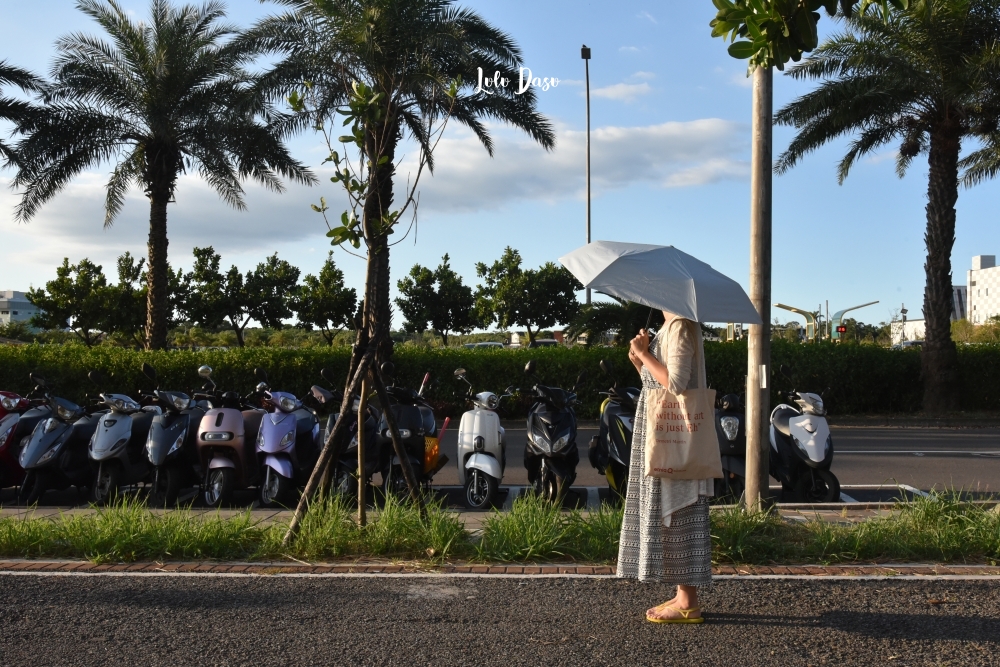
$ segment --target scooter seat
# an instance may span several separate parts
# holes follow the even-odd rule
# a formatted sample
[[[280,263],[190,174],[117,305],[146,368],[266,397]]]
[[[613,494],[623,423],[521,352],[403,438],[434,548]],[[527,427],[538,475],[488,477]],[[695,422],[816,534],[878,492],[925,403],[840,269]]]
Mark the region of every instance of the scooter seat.
[[[776,411],[771,422],[775,429],[787,436],[791,437],[789,422],[791,418],[799,416],[799,413],[791,409],[786,408]]]

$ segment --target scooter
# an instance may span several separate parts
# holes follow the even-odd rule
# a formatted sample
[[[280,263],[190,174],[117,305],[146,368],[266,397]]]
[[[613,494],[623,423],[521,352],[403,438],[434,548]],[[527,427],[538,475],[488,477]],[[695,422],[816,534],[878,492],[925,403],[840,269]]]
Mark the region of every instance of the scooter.
[[[790,494],[795,501],[812,503],[837,502],[840,498],[840,483],[830,470],[834,451],[829,425],[825,417],[826,411],[821,395],[793,390],[786,395],[793,405],[782,403],[775,407],[770,416],[770,437],[771,451],[769,473],[782,484],[782,496],[787,499]],[[785,365],[779,370],[791,380],[791,372]]]
[[[457,449],[457,462],[460,483],[464,489],[464,499],[467,509],[482,510],[493,505],[506,465],[505,431],[496,412],[501,400],[512,395],[512,387],[499,397],[488,390],[474,395],[472,384],[467,380],[465,368],[454,370],[455,377],[465,382],[469,388],[466,398],[474,407],[463,414],[459,425]]]
[[[227,505],[231,502],[234,491],[246,489],[257,484],[260,471],[254,446],[254,436],[259,433],[264,411],[250,403],[263,391],[262,387],[244,398],[234,391],[219,392],[215,383],[211,378],[212,370],[210,366],[202,366],[197,373],[206,380],[208,389],[195,397],[209,400],[214,407],[208,410],[198,426],[198,433],[196,442],[200,467],[204,471],[203,494],[205,504],[215,509]]]
[[[256,452],[263,461],[261,470],[260,499],[261,506],[272,507],[289,499],[297,481],[306,482],[318,456],[320,427],[316,415],[304,407],[301,401],[291,393],[272,391],[268,383],[266,372],[260,368],[255,368],[255,374],[259,381],[257,391],[261,396],[262,406],[268,411],[266,417],[261,420],[256,445]]]
[[[418,391],[390,384],[386,389],[390,402],[390,406],[384,406],[377,437],[381,453],[381,469],[383,481],[383,490],[386,495],[392,494],[403,499],[408,493],[407,484],[402,471],[401,463],[393,446],[385,411],[392,411],[403,447],[419,485],[424,489],[428,489],[433,476],[448,462],[448,457],[438,453],[439,433],[432,407],[423,396],[430,382],[430,374],[426,373]],[[384,377],[392,377],[394,368],[391,362],[385,362],[381,369]]]
[[[142,405],[125,394],[101,393],[99,398],[109,411],[101,417],[88,449],[90,459],[94,464],[96,469],[91,490],[91,500],[98,504],[106,504],[117,495],[121,487],[137,484],[149,480],[150,465],[146,455],[145,448],[154,417],[163,413],[158,405]],[[105,384],[102,374],[92,371],[87,376],[97,384]]]
[[[616,381],[609,391],[599,393],[607,397],[601,405],[599,433],[591,439],[589,446],[589,458],[591,465],[607,478],[610,490],[620,501],[626,497],[629,478],[634,421],[640,390],[634,387],[619,388]],[[614,369],[610,361],[600,360],[600,369],[606,376],[613,377]]]
[[[26,475],[18,460],[21,441],[28,437],[39,421],[51,414],[51,410],[37,399],[32,401],[32,393],[25,397],[12,392],[0,391],[0,488],[19,486]]]
[[[570,391],[540,384],[535,377],[535,360],[529,360],[524,369],[525,374],[536,379],[532,391],[535,401],[527,416],[527,443],[524,456],[524,465],[527,470],[529,483],[533,486],[535,493],[551,501],[556,501],[563,497],[575,480],[579,454],[576,441],[577,431],[577,419],[574,408],[578,402],[576,390],[586,376],[583,371]]]
[[[163,409],[163,413],[153,418],[146,442],[146,457],[152,469],[149,502],[150,506],[167,507],[176,505],[182,487],[198,486],[201,478],[196,441],[197,437],[197,426],[211,405],[207,400],[198,401],[183,392],[161,390],[158,385],[157,375],[154,368],[144,362],[142,369],[143,374],[154,383],[155,389],[149,396]]]
[[[351,439],[333,464],[332,477],[332,490],[346,499],[356,499],[358,490],[358,413],[360,409],[360,395],[356,394],[352,398],[352,414],[345,416],[348,421],[346,427]],[[373,475],[380,470],[381,452],[377,436],[381,414],[370,400],[366,405],[366,413],[364,419],[365,467],[365,487],[369,488]],[[339,409],[344,395],[340,390],[331,391],[314,384],[305,400],[316,407],[317,412]],[[320,449],[334,427],[339,416],[339,412],[333,412],[326,417],[326,422],[319,441]],[[324,380],[332,384],[336,382],[328,369],[322,369],[320,373]]]
[[[44,378],[35,374],[30,374],[36,392],[42,396],[42,402],[50,415],[39,419],[19,454],[19,463],[27,474],[19,490],[18,503],[28,505],[36,504],[48,489],[64,489],[72,485],[81,490],[93,481],[92,467],[88,458],[87,446],[96,430],[100,417],[106,410],[100,404],[82,407],[66,399],[54,396]]]
[[[723,477],[714,480],[714,492],[713,503],[732,503],[740,501],[745,489],[746,463],[746,443],[745,416],[739,396],[735,394],[727,394],[717,397],[715,409],[715,422],[723,471]]]

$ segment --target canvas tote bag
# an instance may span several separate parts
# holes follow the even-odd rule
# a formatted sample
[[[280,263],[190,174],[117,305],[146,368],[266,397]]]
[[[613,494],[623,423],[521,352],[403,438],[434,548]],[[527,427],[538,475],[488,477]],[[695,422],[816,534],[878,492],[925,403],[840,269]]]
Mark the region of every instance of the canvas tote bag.
[[[719,446],[714,421],[715,390],[707,388],[701,327],[694,323],[697,329],[695,339],[695,354],[692,371],[698,373],[698,388],[686,390],[675,395],[667,389],[647,389],[646,421],[645,475],[667,479],[698,480],[723,477]],[[692,326],[691,322],[684,322],[683,326]]]

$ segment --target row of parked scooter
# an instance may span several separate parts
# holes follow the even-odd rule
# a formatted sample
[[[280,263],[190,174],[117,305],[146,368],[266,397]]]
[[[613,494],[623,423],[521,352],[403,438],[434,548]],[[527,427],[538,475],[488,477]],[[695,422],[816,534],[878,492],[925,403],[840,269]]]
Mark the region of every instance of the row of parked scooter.
[[[246,395],[218,388],[207,365],[197,369],[205,384],[191,394],[160,388],[155,369],[143,363],[143,373],[154,388],[131,396],[104,392],[83,407],[57,395],[45,378],[32,373],[33,390],[26,396],[0,390],[0,487],[18,486],[18,503],[35,504],[50,490],[74,487],[88,492],[91,502],[106,503],[126,487],[147,486],[150,505],[174,506],[185,490],[196,488],[207,507],[226,507],[238,490],[256,489],[260,506],[270,507],[295,501],[295,491],[306,483],[344,399],[329,371],[320,371],[329,388],[314,384],[305,398],[272,389],[263,369],[254,369],[258,384]],[[579,456],[577,444],[577,389],[585,377],[583,372],[570,390],[541,383],[532,360],[524,367],[531,389],[509,388],[502,394],[475,391],[461,368],[454,375],[469,387],[464,397],[471,405],[459,424],[456,464],[466,506],[475,510],[495,505],[506,466],[506,438],[497,413],[502,400],[516,394],[531,397],[524,456],[529,482],[536,493],[554,501],[563,497],[575,480]],[[770,473],[782,484],[784,499],[824,503],[839,499],[839,483],[829,470],[833,449],[821,396],[793,391],[771,414]],[[345,415],[350,441],[332,464],[331,480],[334,491],[353,497],[362,474],[368,487],[379,472],[383,493],[401,496],[408,492],[400,461],[392,445],[384,407],[355,395],[351,414]],[[417,390],[391,384],[386,390],[403,449],[421,487],[426,490],[449,459],[439,451],[448,418],[440,426],[425,394],[431,381],[428,373]],[[589,462],[607,478],[612,493],[623,498],[627,491],[638,388],[614,386],[604,393],[599,432],[590,442]],[[715,418],[725,477],[716,481],[716,497],[735,500],[743,493],[745,470],[745,421],[738,396],[729,393],[718,400]],[[363,428],[366,453],[364,471],[358,471],[358,430]],[[92,371],[89,378],[98,385],[107,384],[100,372]],[[610,362],[600,362],[603,373],[614,375]],[[392,377],[392,364],[384,364],[383,375]]]

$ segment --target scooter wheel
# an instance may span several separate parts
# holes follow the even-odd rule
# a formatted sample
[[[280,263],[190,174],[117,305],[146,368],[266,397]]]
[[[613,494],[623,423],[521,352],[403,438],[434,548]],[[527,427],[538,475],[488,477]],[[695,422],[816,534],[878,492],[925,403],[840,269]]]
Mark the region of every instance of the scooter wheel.
[[[261,484],[259,499],[262,507],[274,507],[280,505],[290,494],[292,484],[292,480],[283,476],[269,466],[265,466],[264,474],[264,478]]]
[[[155,470],[152,488],[149,497],[149,505],[153,507],[171,507],[177,504],[181,483],[181,471],[172,467],[160,467]]]
[[[19,489],[17,500],[18,505],[30,506],[38,503],[38,502],[51,485],[49,477],[47,473],[43,471],[28,471],[28,472]]]
[[[467,471],[464,493],[464,499],[466,507],[473,510],[483,510],[492,506],[498,487],[498,480],[492,476],[480,470],[474,468]]]
[[[93,487],[91,493],[91,501],[98,505],[105,505],[113,501],[117,494],[120,483],[121,471],[121,467],[113,463],[103,462],[98,466]]]
[[[219,508],[228,505],[231,501],[232,495],[235,485],[235,471],[231,468],[223,467],[210,469],[206,478],[204,494],[204,500],[206,505],[211,508]]]
[[[800,476],[795,484],[794,491],[796,499],[800,502],[811,503],[821,503],[838,502],[840,498],[840,483],[834,474],[829,471],[820,469],[811,469]]]

